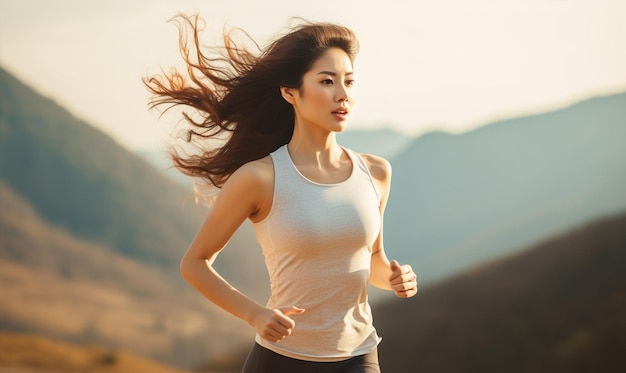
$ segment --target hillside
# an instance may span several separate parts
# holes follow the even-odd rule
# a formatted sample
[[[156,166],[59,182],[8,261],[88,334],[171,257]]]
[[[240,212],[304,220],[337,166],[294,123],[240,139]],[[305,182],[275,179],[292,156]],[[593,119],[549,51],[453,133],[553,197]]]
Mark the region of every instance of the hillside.
[[[178,263],[184,251],[193,238],[206,213],[206,207],[196,205],[192,192],[169,179],[143,159],[118,145],[109,137],[73,116],[51,100],[40,95],[0,68],[0,178],[30,204],[46,221],[78,238],[103,245],[123,255],[148,264],[155,264],[173,272],[178,278]],[[247,224],[233,239],[219,261],[227,277],[236,277],[241,273],[248,273],[254,281],[239,281],[254,299],[266,299],[268,283],[258,280],[267,278],[265,268],[258,263],[262,257],[260,248],[254,239],[251,226]],[[229,270],[238,266],[235,272]]]
[[[208,361],[214,365],[229,365],[228,351],[249,345],[253,333],[247,325],[208,303],[179,277],[178,262],[206,213],[205,207],[194,205],[192,193],[169,180],[147,163],[114,142],[110,138],[73,116],[51,100],[26,87],[5,71],[0,69],[0,215],[0,297],[0,330],[34,333],[68,341],[102,344],[187,367]],[[251,229],[247,226],[230,243],[217,262],[218,269],[237,286],[260,302],[265,302],[268,284],[260,250],[250,237]]]
[[[423,288],[412,300],[396,300],[374,307],[376,325],[384,339],[380,348],[382,368],[390,372],[569,372],[624,372],[626,368],[623,352],[626,347],[626,228],[626,214],[621,214],[580,228],[570,233],[555,237],[525,252],[481,266],[440,284]]]
[[[122,256],[106,247],[77,239],[65,231],[49,226],[28,204],[9,188],[0,182],[0,291],[0,331],[27,332],[82,344],[95,343],[130,352],[180,366],[192,367],[207,360],[217,365],[228,364],[227,352],[249,342],[252,333],[239,321],[206,302],[179,278],[162,270]],[[224,341],[210,337],[229,336]]]
[[[161,175],[144,161],[134,156],[99,131],[73,116],[51,100],[43,97],[11,76],[6,70],[0,70],[0,178],[31,203],[45,219],[81,238],[107,245],[125,255],[162,265],[170,265],[178,261],[181,249],[187,245],[201,221],[201,211],[194,208],[193,195]]]
[[[395,256],[414,265],[419,271],[423,281],[432,282],[486,260],[528,246],[546,237],[594,219],[626,208],[626,148],[623,144],[626,134],[626,93],[587,100],[555,111],[497,122],[463,134],[430,133],[414,140],[405,150],[392,159],[393,172],[392,191],[386,213],[385,237],[386,245]]]
[[[40,337],[5,333],[0,333],[0,372],[27,373],[98,373],[102,372],[115,373],[138,373],[142,372],[161,373],[183,373],[183,371],[156,363],[134,355],[109,349],[99,346],[79,346],[57,342]]]

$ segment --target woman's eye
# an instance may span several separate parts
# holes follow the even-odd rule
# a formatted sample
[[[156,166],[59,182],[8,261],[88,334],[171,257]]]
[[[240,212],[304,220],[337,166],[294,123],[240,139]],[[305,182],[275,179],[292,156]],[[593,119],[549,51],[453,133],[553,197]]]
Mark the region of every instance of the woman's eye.
[[[333,83],[332,79],[326,79],[324,80],[320,83],[328,85],[332,85]]]
[[[345,82],[346,86],[353,86],[355,84],[355,80],[348,80]]]

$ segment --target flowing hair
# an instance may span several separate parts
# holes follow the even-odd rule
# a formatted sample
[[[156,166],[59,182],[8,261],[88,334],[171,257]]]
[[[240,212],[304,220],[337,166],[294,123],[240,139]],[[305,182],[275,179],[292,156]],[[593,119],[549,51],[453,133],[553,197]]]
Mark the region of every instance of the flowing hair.
[[[220,188],[233,173],[245,163],[262,158],[291,140],[294,128],[294,108],[284,100],[279,87],[301,88],[302,78],[317,58],[330,48],[341,48],[353,62],[358,50],[358,41],[350,29],[336,24],[301,22],[262,50],[245,31],[236,28],[254,44],[257,54],[237,45],[233,39],[233,30],[223,34],[224,47],[203,50],[200,39],[203,21],[199,16],[178,15],[179,49],[186,65],[186,76],[174,69],[169,72],[144,78],[143,82],[154,96],[149,103],[151,108],[166,105],[166,110],[181,105],[194,110],[182,113],[186,127],[186,141],[195,152],[178,151],[173,149],[170,153],[175,167],[185,174],[205,181],[207,185]],[[191,48],[185,31],[191,30]],[[215,145],[214,139],[221,140],[220,145]]]

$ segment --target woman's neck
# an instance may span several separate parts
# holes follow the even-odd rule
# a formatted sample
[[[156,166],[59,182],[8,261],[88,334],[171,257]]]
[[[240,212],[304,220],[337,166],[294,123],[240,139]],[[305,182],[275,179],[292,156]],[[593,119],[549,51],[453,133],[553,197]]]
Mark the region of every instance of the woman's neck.
[[[292,137],[288,145],[288,149],[293,162],[298,166],[302,166],[323,169],[340,167],[341,162],[346,160],[343,150],[336,141],[335,132],[311,131],[304,131],[296,126]]]

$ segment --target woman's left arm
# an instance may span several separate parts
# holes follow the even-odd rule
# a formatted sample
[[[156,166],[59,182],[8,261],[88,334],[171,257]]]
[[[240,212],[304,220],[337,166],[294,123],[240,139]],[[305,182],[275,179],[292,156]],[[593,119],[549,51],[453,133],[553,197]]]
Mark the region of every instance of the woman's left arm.
[[[376,287],[387,290],[394,291],[397,297],[406,298],[414,296],[418,291],[416,275],[409,264],[401,265],[395,260],[390,262],[387,257],[384,249],[383,240],[383,223],[384,213],[390,190],[391,182],[391,166],[388,161],[380,157],[366,154],[361,154],[366,163],[375,182],[381,198],[380,209],[381,225],[379,234],[372,248],[370,276],[370,283]]]

